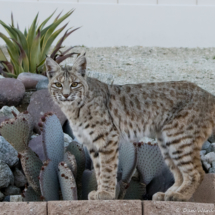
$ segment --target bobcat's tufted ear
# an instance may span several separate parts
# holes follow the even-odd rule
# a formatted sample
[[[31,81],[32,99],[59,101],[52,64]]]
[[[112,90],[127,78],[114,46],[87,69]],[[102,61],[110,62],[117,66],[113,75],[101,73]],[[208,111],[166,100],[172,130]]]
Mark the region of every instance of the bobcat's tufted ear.
[[[85,77],[86,73],[86,69],[87,61],[85,55],[87,53],[84,53],[82,54],[76,58],[76,59],[73,65],[72,70],[72,71],[77,73],[81,75],[83,77]]]
[[[55,62],[52,58],[48,57],[46,59],[46,64],[45,62],[46,66],[46,73],[48,78],[51,79],[55,74],[61,70],[61,69],[58,63]]]

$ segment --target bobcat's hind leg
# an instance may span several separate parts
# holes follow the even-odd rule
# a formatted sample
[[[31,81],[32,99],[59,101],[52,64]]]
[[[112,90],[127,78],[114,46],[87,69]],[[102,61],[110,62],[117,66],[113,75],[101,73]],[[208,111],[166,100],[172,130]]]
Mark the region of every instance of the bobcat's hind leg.
[[[175,183],[165,192],[167,193],[159,192],[154,194],[153,196],[153,200],[160,201],[164,201],[165,199],[165,195],[168,193],[173,192],[179,188],[183,182],[183,178],[181,173],[179,169],[174,163],[169,154],[169,152],[168,148],[163,140],[164,139],[160,136],[159,136],[157,141],[162,153],[164,159],[171,172],[172,172],[175,180]]]
[[[174,188],[174,190],[170,188],[165,194],[165,201],[186,201],[190,199],[195,191],[202,181],[204,176],[204,172],[202,166],[200,158],[200,145],[202,145],[198,142],[202,140],[195,140],[193,136],[185,132],[184,131],[183,136],[175,136],[175,137],[170,139],[172,140],[166,144],[169,150],[169,154],[176,167],[178,168],[181,174],[183,179],[183,183],[175,190]]]

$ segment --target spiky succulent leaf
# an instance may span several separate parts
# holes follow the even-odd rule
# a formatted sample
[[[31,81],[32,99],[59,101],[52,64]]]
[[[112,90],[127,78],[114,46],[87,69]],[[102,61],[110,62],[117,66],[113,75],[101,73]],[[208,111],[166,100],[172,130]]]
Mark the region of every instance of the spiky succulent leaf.
[[[7,63],[7,59],[1,48],[0,49],[0,61],[6,61]]]
[[[56,9],[52,14],[41,23],[37,30],[38,32],[39,28],[41,32],[42,30],[46,24],[54,14],[56,11]]]
[[[40,36],[40,31],[39,29],[37,35],[32,42],[31,48],[29,52],[30,62],[30,71],[34,73],[36,72],[36,68],[39,63],[41,62],[40,59],[41,52],[39,51],[41,51],[40,46],[40,42],[41,34]]]
[[[156,175],[158,175],[165,165],[164,160],[162,156],[161,152],[157,144],[151,145],[153,144],[147,143],[142,143],[140,144],[139,144],[137,156],[137,169],[140,174],[141,178],[141,182],[142,182],[147,185]]]
[[[18,60],[19,55],[19,51],[17,46],[8,38],[2,33],[0,33],[0,37],[4,40],[7,46],[9,52],[10,50],[11,54],[12,52],[15,59],[16,57]]]
[[[40,170],[42,166],[43,165],[41,159],[40,161],[39,157],[29,148],[27,149],[21,153],[21,162],[23,169],[23,170],[30,185],[39,196],[40,194],[40,189],[39,180],[38,175],[39,177]]]
[[[77,165],[76,161],[75,156],[70,153],[71,152],[66,152],[64,155],[64,161],[67,165],[68,167],[72,172],[75,178],[77,177]]]
[[[44,116],[46,117],[42,117],[43,124],[42,138],[44,146],[44,149],[47,160],[51,160],[52,161],[56,172],[57,172],[58,164],[63,160],[64,152],[64,137],[62,127],[60,122],[56,115],[48,114]]]
[[[26,202],[31,202],[29,201],[33,202],[36,202],[41,201],[40,195],[37,194],[31,186],[28,186],[28,187],[24,189],[22,196],[23,196],[23,200]]]
[[[88,195],[91,191],[96,190],[97,190],[97,183],[96,179],[95,172],[94,170],[87,170],[87,169],[83,172],[82,181],[82,200],[88,200]]]
[[[44,45],[45,44],[46,44],[52,34],[58,25],[62,22],[73,13],[74,10],[72,10],[68,12],[63,16],[57,20],[53,22],[47,31],[44,36],[43,43],[43,47]]]
[[[62,195],[63,196],[63,200],[77,200],[77,188],[75,180],[75,178],[72,172],[65,162],[60,162],[58,166],[58,176],[60,184]]]
[[[53,42],[56,38],[64,29],[67,25],[68,23],[61,28],[57,30],[51,35],[50,36],[47,41],[44,41],[43,43],[42,52],[40,58],[41,60],[44,59],[45,56],[48,52]]]
[[[41,169],[39,179],[40,187],[42,195],[42,196],[46,201],[59,200],[59,186],[58,175],[56,171],[56,167],[54,166],[54,162],[50,161],[47,161]]]
[[[0,132],[3,137],[19,152],[23,152],[22,151],[27,149],[27,147],[33,127],[33,120],[30,114],[19,114],[18,116],[14,118],[7,121],[2,122],[0,129]]]
[[[38,14],[40,13],[37,13],[36,17],[35,17],[31,26],[27,34],[27,38],[25,39],[27,39],[28,49],[29,56],[28,56],[30,60],[30,58],[31,48],[33,44],[34,39],[36,35],[38,32],[36,32],[36,25],[38,17]]]

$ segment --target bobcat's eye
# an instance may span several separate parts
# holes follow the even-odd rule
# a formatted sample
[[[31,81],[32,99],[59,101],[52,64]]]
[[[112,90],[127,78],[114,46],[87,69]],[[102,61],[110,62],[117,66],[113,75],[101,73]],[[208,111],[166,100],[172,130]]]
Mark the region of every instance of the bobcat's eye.
[[[58,87],[62,87],[62,84],[58,82],[54,84]]]
[[[76,87],[78,84],[79,83],[75,82],[71,84],[72,87]]]

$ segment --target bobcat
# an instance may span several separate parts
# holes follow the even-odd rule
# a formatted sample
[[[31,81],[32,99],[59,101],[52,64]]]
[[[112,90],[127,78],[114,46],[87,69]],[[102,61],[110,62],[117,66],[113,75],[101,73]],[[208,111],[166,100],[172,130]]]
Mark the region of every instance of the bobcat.
[[[49,84],[49,91],[53,99],[60,107],[67,117],[74,134],[80,142],[84,143],[88,149],[92,158],[96,175],[98,186],[97,190],[89,193],[88,200],[107,199],[114,199],[116,190],[116,178],[118,159],[119,142],[138,142],[143,136],[156,137],[163,156],[174,176],[175,182],[165,193],[159,192],[153,195],[153,200],[166,201],[184,201],[189,200],[204,178],[204,173],[200,158],[200,150],[202,145],[213,132],[215,125],[215,97],[209,93],[192,83],[184,81],[120,85],[108,85],[97,80],[86,76],[86,58],[84,53],[76,59],[72,68],[67,68],[63,69],[52,59],[47,57],[46,61],[47,75],[50,79]]]

